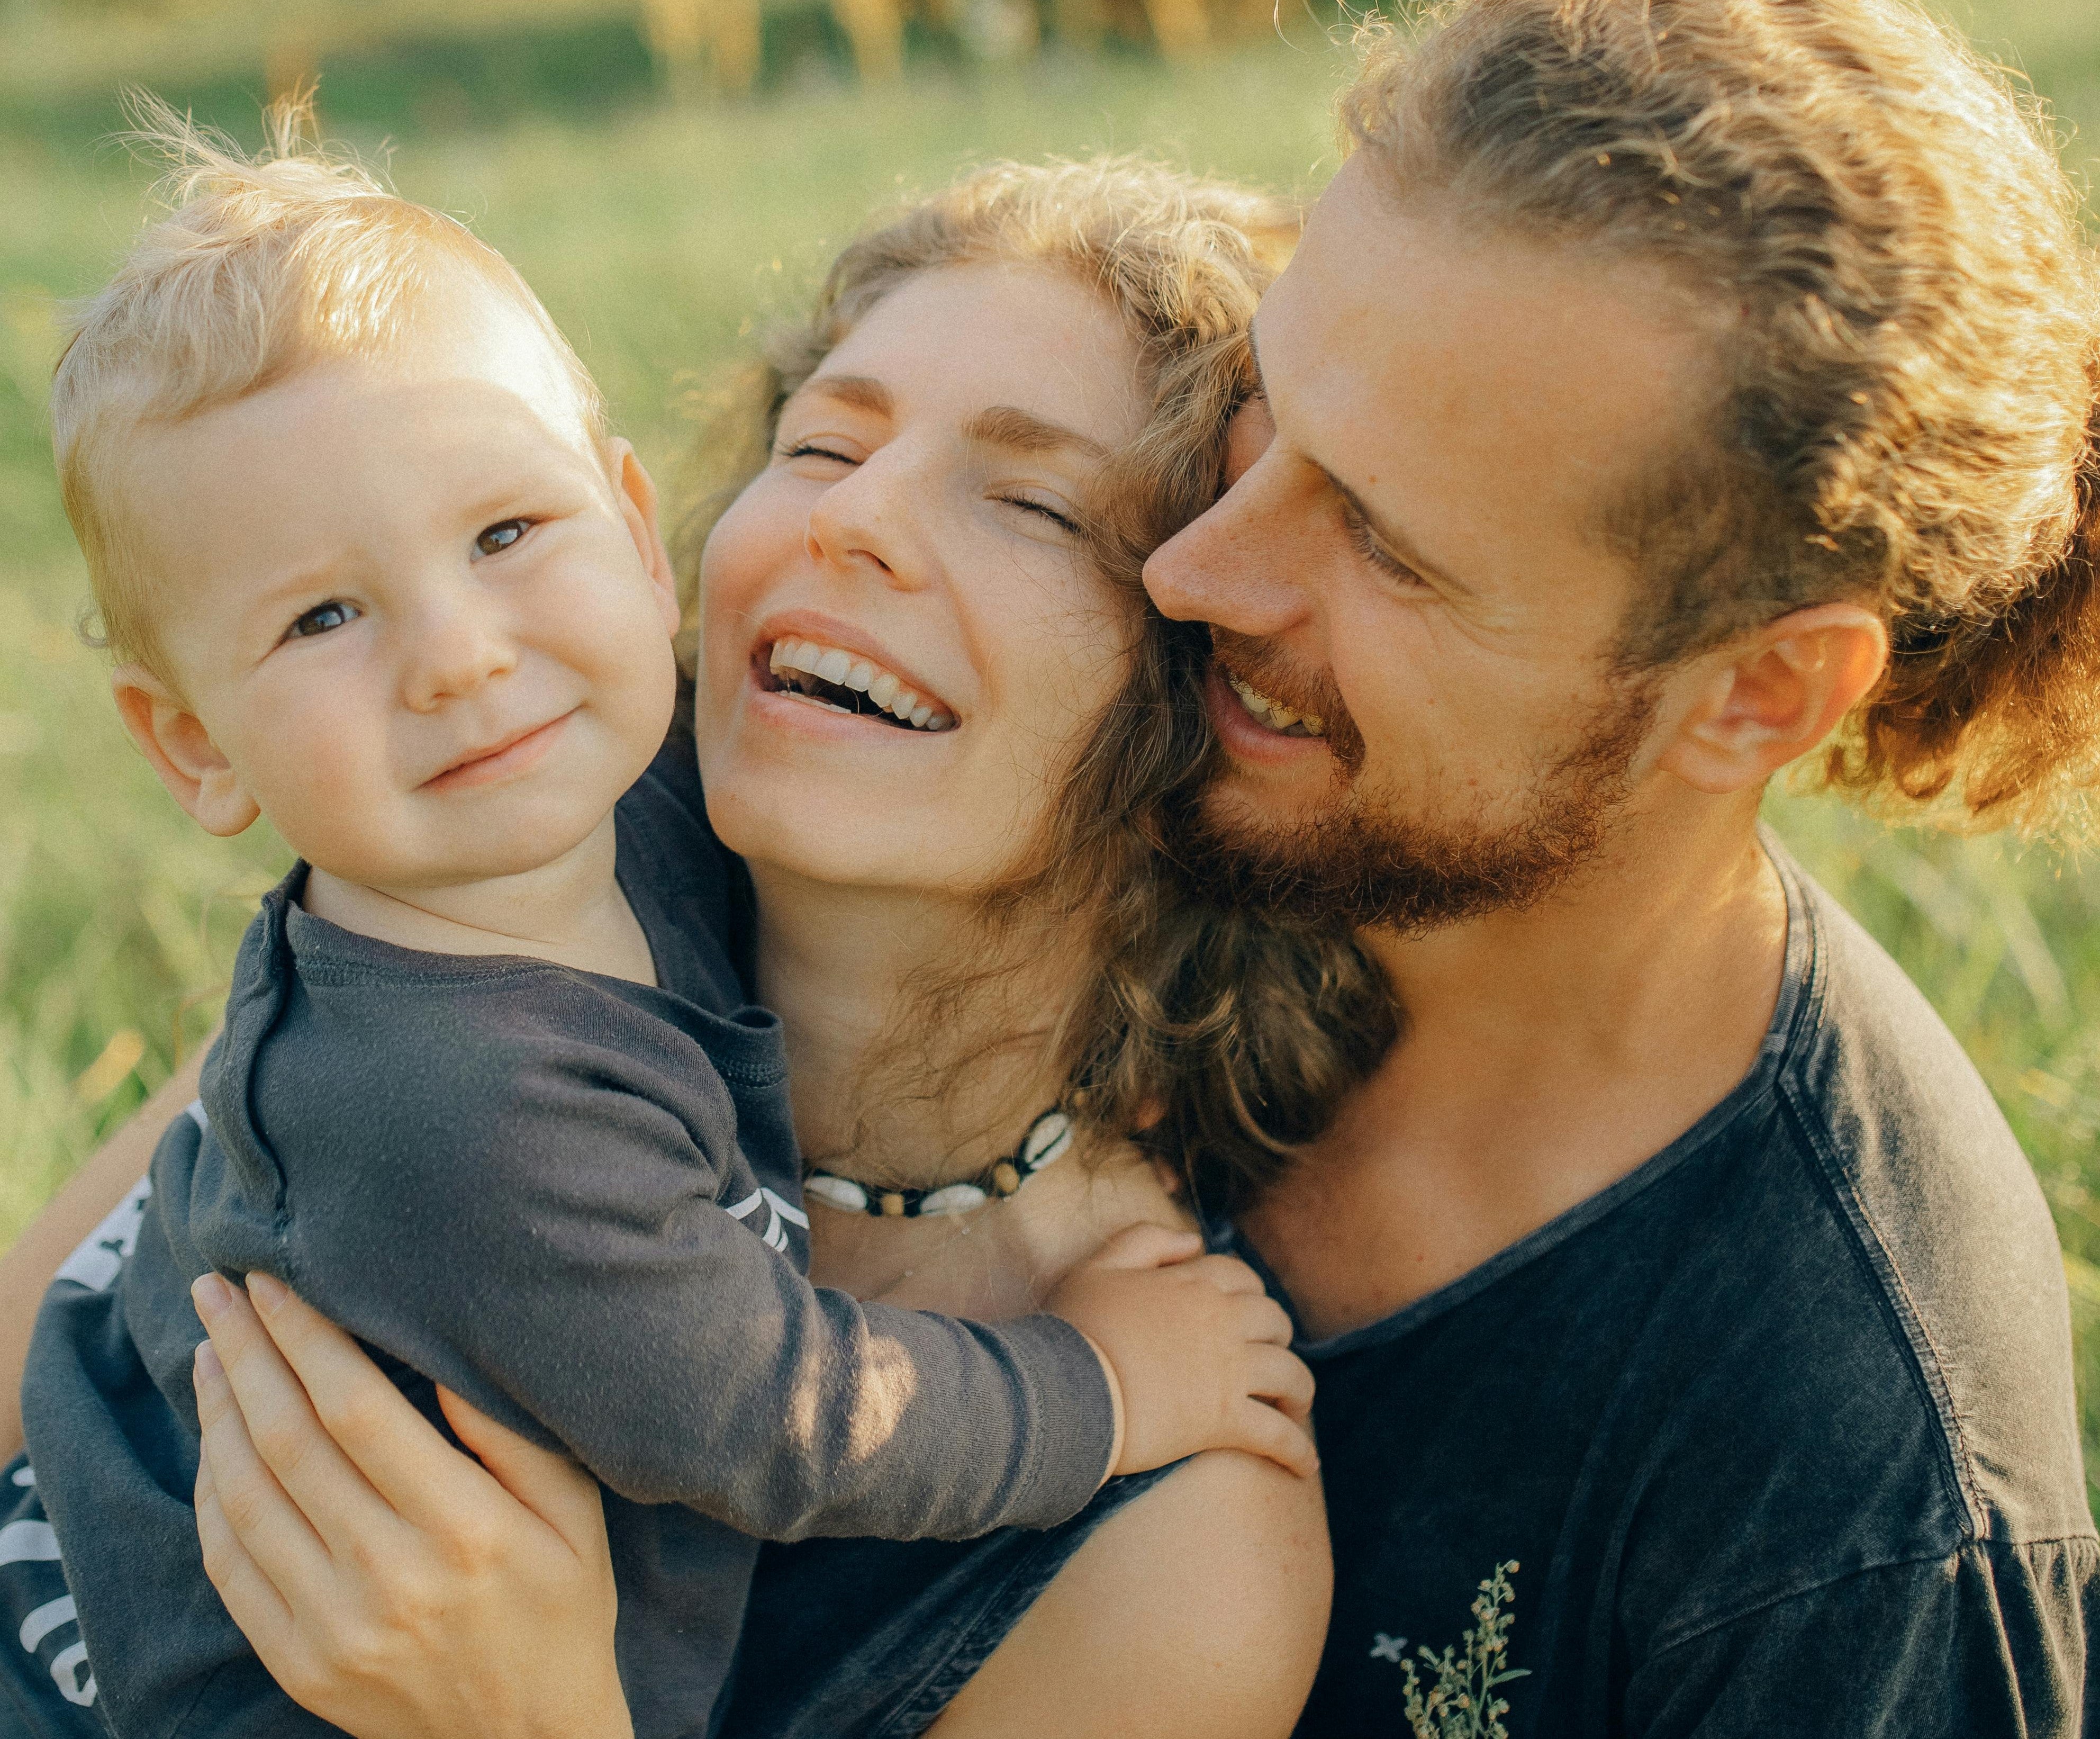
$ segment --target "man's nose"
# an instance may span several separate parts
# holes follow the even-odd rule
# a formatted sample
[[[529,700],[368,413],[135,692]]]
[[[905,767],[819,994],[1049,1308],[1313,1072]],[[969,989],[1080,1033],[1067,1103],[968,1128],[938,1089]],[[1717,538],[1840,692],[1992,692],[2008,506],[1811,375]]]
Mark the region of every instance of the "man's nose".
[[[413,623],[404,689],[407,703],[414,711],[431,711],[448,700],[465,698],[516,668],[518,651],[505,611],[496,600],[483,595],[481,587],[464,585],[442,588],[427,599]]]
[[[1270,638],[1282,634],[1304,618],[1307,604],[1293,561],[1290,515],[1295,504],[1273,457],[1264,455],[1203,514],[1154,551],[1144,567],[1144,584],[1161,613],[1172,619],[1207,621],[1250,637]]]

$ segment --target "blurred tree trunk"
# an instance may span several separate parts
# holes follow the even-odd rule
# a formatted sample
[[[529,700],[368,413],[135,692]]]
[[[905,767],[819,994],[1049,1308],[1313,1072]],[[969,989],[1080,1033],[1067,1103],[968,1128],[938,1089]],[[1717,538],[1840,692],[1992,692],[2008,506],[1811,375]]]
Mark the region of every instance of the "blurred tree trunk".
[[[710,82],[721,93],[739,97],[750,92],[760,68],[759,0],[642,0],[643,32],[664,84],[674,99],[683,102],[696,99]]]
[[[871,84],[895,82],[902,74],[903,16],[899,0],[831,0],[833,15],[851,42],[857,68],[862,80]]]

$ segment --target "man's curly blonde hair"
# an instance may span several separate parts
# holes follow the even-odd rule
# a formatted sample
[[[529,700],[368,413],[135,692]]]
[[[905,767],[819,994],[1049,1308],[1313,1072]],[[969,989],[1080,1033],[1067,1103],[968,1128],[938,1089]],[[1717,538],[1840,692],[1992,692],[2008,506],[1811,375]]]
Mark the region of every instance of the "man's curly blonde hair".
[[[1385,33],[1344,104],[1346,127],[1401,199],[1443,196],[1479,221],[1656,262],[1736,317],[1719,343],[1723,392],[1698,442],[1617,508],[1612,530],[1648,580],[1618,649],[1630,669],[1668,662],[1802,604],[1844,598],[1868,603],[1889,624],[1894,659],[1828,757],[1835,783],[1961,823],[2047,827],[2079,809],[2100,767],[2100,274],[2043,117],[1957,35],[1902,0],[1458,0],[1413,36]]]

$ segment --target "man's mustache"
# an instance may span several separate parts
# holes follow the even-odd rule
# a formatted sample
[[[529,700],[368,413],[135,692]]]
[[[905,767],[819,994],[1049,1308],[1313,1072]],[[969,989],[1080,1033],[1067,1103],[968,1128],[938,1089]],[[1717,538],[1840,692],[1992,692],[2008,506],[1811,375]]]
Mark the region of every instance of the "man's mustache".
[[[1222,670],[1292,711],[1324,721],[1326,741],[1345,776],[1352,779],[1363,765],[1365,752],[1362,736],[1330,672],[1306,670],[1277,644],[1214,625],[1211,633],[1214,658]]]

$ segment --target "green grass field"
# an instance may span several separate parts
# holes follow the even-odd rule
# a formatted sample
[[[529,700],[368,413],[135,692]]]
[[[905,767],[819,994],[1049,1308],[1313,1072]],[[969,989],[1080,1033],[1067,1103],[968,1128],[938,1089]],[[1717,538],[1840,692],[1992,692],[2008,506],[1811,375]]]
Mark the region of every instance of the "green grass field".
[[[470,218],[521,267],[578,344],[648,461],[673,479],[694,435],[690,408],[739,350],[741,333],[805,289],[828,253],[877,204],[986,157],[1136,149],[1309,194],[1333,166],[1328,104],[1347,64],[1306,19],[1278,42],[1173,72],[1135,55],[1093,61],[1059,57],[995,73],[925,70],[898,91],[818,89],[726,111],[634,108],[588,125],[524,117],[501,130],[410,135],[391,157],[403,192]],[[210,1027],[240,926],[286,857],[262,829],[232,843],[204,837],[173,806],[119,734],[99,660],[74,633],[86,585],[51,475],[42,412],[60,299],[93,288],[135,224],[144,177],[117,152],[0,132],[0,1243],[7,1242],[84,1155]],[[2089,1445],[2100,1446],[2100,878],[2049,852],[1892,832],[1820,799],[1775,801],[1779,830],[1902,960],[1970,1049],[2025,1142],[2058,1217],[2080,1333]],[[2077,164],[2100,160],[2100,22],[2086,0],[1997,0],[1973,28],[2058,105]]]

